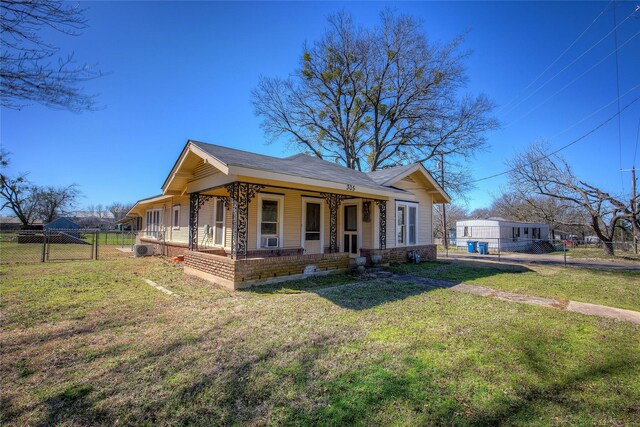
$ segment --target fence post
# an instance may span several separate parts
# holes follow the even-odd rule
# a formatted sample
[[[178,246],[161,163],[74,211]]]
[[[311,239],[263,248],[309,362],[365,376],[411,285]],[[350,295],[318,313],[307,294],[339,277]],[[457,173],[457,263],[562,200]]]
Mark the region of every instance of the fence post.
[[[501,261],[501,239],[499,236],[498,241],[498,261]]]
[[[566,247],[566,240],[563,240],[564,263],[565,268],[567,264]]]
[[[45,230],[43,233],[43,242],[42,251],[41,262],[45,263],[46,253],[46,245],[47,241],[46,232]]]
[[[96,232],[95,240],[95,260],[98,260],[99,249],[99,231]]]

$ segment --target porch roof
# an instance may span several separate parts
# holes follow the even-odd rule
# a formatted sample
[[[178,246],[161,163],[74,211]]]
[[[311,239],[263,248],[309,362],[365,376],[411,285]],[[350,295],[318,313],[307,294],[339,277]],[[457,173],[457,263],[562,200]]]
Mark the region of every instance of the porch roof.
[[[195,141],[189,141],[227,166],[235,166],[301,177],[363,186],[383,191],[406,192],[402,190],[389,188],[374,181],[367,173],[356,170],[315,157],[300,153],[287,157],[281,158],[258,154],[222,146]]]

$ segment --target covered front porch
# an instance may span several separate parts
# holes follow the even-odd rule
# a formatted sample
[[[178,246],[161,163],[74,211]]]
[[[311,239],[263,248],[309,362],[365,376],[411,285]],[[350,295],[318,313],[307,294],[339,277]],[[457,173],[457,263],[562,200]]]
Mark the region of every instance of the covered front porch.
[[[387,200],[368,197],[364,195],[348,194],[238,181],[189,194],[188,250],[226,255],[233,259],[263,258],[276,256],[309,255],[344,252],[353,257],[359,256],[362,249],[386,249],[387,236],[386,217]]]
[[[258,282],[271,282],[314,274],[321,274],[347,270],[351,259],[372,250],[385,250],[387,238],[386,215],[387,201],[358,194],[350,194],[241,181],[233,182],[189,194],[189,223],[188,249],[185,253],[185,272],[234,289]],[[208,221],[213,212],[215,227],[203,226],[202,221]],[[203,233],[212,233],[211,237],[203,240]]]

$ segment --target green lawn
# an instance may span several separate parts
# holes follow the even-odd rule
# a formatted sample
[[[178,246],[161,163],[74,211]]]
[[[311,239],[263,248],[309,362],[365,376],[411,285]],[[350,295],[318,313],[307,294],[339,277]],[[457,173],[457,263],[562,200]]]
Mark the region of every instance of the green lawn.
[[[631,250],[624,250],[616,248],[613,256],[605,254],[601,248],[593,247],[579,247],[573,248],[567,247],[567,255],[569,258],[586,259],[593,259],[597,260],[601,259],[606,260],[619,260],[636,261],[640,262],[640,254],[636,254]]]
[[[550,297],[604,305],[632,310],[640,311],[640,272],[586,269],[568,267],[532,265],[524,266],[459,260],[461,261],[443,261],[422,263],[418,265],[398,265],[391,268],[394,272],[415,274],[417,276],[485,286],[500,290],[538,296]]]
[[[429,291],[420,286],[386,279],[361,281],[347,275],[311,279],[239,292],[220,290],[198,280],[184,277],[181,269],[155,258],[122,259],[43,264],[0,267],[2,286],[0,290],[0,388],[2,425],[87,425],[91,424],[198,425],[260,424],[287,425],[631,425],[640,417],[640,325],[453,292],[445,289]],[[181,296],[173,298],[145,284],[140,277],[150,278]],[[496,271],[474,281],[510,274],[513,282],[530,273]],[[610,294],[626,293],[629,287],[612,286]],[[448,264],[439,274],[454,274]],[[436,274],[426,265],[422,274]]]

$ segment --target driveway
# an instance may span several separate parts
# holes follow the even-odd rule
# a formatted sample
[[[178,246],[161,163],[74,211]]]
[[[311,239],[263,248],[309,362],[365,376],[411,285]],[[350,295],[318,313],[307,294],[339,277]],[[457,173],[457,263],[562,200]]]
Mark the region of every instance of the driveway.
[[[501,254],[499,260],[497,254],[484,255],[465,253],[455,253],[449,252],[448,259],[471,260],[478,261],[501,262],[528,264],[539,264],[565,266],[564,256],[561,254],[536,254],[514,253]],[[613,261],[598,259],[586,259],[566,258],[566,266],[572,266],[584,268],[619,270],[640,271],[640,262],[627,260],[617,260]],[[440,260],[444,260],[448,257],[442,253],[438,254]]]

